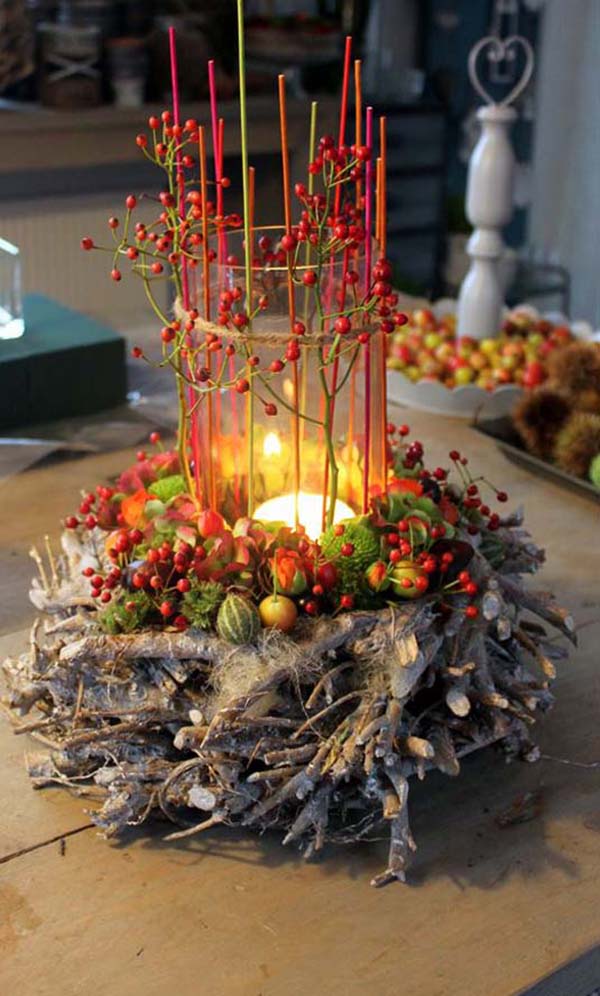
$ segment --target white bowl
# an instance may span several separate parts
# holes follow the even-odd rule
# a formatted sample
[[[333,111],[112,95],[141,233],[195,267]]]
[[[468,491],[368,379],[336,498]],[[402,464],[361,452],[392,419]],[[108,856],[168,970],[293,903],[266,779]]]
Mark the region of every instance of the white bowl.
[[[400,371],[388,369],[387,374],[388,401],[423,411],[465,419],[498,418],[510,414],[524,390],[521,386],[514,384],[501,385],[491,392],[472,384],[450,388],[438,381],[429,379],[413,382]],[[512,309],[504,308],[504,317],[517,311],[526,312],[536,318],[542,317],[556,324],[567,324],[576,337],[585,340],[600,340],[600,332],[594,332],[591,325],[584,321],[571,321],[559,312],[548,312],[541,315],[532,305],[522,304]],[[456,313],[457,301],[445,297],[429,306],[438,320],[445,315]]]

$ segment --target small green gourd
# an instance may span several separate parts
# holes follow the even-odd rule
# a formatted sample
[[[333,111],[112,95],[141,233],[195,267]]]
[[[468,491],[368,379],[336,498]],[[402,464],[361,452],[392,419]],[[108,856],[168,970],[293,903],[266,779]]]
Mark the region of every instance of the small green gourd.
[[[254,642],[261,628],[260,616],[255,606],[246,598],[237,594],[229,593],[219,608],[216,626],[219,636],[228,642],[238,645],[248,644]]]

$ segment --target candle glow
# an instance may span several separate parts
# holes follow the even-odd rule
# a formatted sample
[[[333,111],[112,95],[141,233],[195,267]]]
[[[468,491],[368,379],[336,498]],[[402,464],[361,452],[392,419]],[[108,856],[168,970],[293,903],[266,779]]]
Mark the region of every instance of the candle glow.
[[[322,531],[322,495],[300,491],[297,496],[298,516],[300,524],[304,526],[307,536],[311,539],[317,539]],[[295,497],[294,493],[290,493],[269,499],[260,505],[254,514],[254,518],[264,522],[282,522],[293,528],[295,523]],[[335,505],[333,520],[334,524],[354,516],[354,511],[344,502],[338,499]]]

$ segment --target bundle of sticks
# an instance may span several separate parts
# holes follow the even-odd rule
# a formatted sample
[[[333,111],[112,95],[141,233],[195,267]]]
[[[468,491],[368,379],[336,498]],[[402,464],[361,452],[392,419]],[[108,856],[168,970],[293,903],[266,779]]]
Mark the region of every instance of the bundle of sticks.
[[[531,560],[531,548],[515,525],[503,527],[505,539],[514,541],[510,573],[494,570],[478,553],[476,568],[483,591],[481,616],[476,623],[466,618],[458,597],[450,613],[441,614],[433,596],[390,608],[304,621],[291,638],[266,630],[256,646],[234,648],[212,633],[152,631],[110,636],[100,632],[80,568],[100,556],[92,541],[65,534],[63,555],[46,565],[35,551],[40,571],[31,595],[41,614],[33,628],[28,652],[3,664],[9,692],[6,702],[17,732],[34,735],[45,749],[28,755],[28,769],[36,787],[59,783],[98,801],[93,819],[109,837],[143,821],[152,813],[161,813],[178,826],[168,840],[196,834],[222,823],[260,831],[277,828],[308,857],[328,843],[346,843],[364,839],[387,823],[390,839],[388,866],[372,881],[377,887],[403,878],[414,845],[408,818],[409,778],[436,767],[450,776],[458,775],[463,755],[497,741],[512,755],[535,760],[530,733],[536,714],[552,705],[549,684],[555,673],[554,661],[567,654],[545,631],[548,623],[574,642],[572,620],[548,596],[523,588],[517,571],[519,552]]]

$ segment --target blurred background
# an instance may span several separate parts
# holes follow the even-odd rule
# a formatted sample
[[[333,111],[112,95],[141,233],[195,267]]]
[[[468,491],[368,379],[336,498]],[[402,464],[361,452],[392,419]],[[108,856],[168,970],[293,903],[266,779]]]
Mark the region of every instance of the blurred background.
[[[248,0],[246,7],[251,162],[257,167],[257,221],[279,220],[280,174],[275,75],[284,70],[288,79],[292,176],[299,179],[305,171],[308,136],[308,97],[319,99],[319,134],[335,128],[344,35],[354,35],[354,57],[361,55],[367,98],[388,117],[389,252],[399,287],[410,293],[429,296],[455,295],[467,265],[464,247],[470,231],[463,207],[467,162],[479,134],[475,113],[479,102],[466,71],[469,49],[483,34],[524,34],[536,52],[536,68],[532,81],[517,102],[519,117],[512,134],[518,165],[514,217],[506,233],[505,277],[509,304],[524,300],[600,324],[600,282],[597,278],[598,220],[600,213],[600,130],[595,104],[599,92],[600,2],[591,0]],[[239,141],[236,96],[235,6],[230,0],[0,0],[0,236],[20,249],[23,291],[41,293],[126,332],[145,321],[145,306],[132,279],[115,288],[100,264],[78,249],[81,235],[103,236],[108,216],[117,211],[127,193],[155,189],[157,176],[135,146],[135,134],[144,128],[149,112],[170,105],[167,26],[176,25],[184,114],[209,122],[206,63],[215,58],[221,111],[226,119],[226,172],[232,179],[227,209],[239,210]],[[486,70],[491,91],[511,88],[514,66]]]

